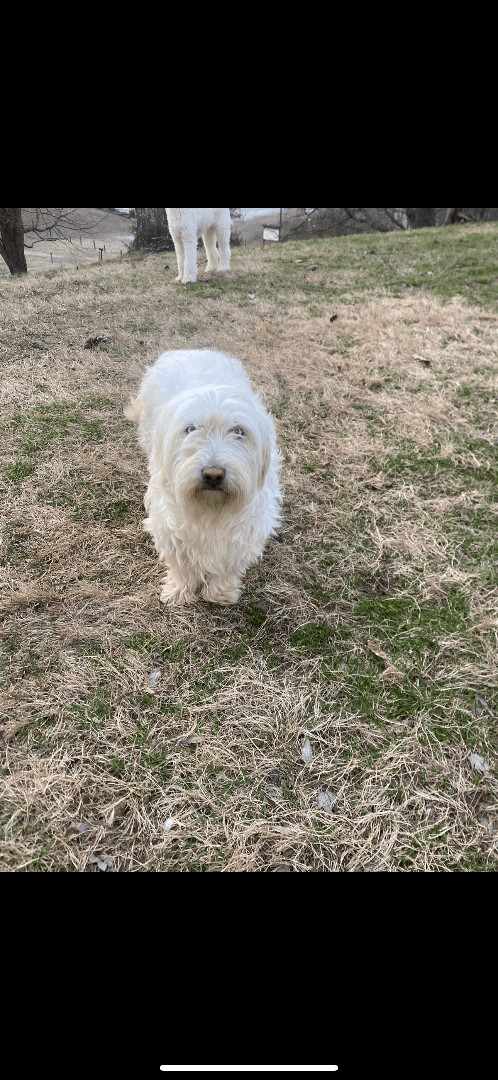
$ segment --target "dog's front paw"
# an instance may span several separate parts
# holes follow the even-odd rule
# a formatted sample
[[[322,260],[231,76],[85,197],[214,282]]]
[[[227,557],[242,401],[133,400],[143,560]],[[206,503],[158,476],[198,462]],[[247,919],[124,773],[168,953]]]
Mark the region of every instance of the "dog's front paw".
[[[236,603],[239,598],[241,590],[240,582],[223,582],[209,581],[203,588],[201,592],[202,598],[209,602],[224,605],[228,605]]]
[[[169,574],[164,580],[160,595],[161,602],[172,606],[195,602],[195,598],[184,581],[176,578]]]

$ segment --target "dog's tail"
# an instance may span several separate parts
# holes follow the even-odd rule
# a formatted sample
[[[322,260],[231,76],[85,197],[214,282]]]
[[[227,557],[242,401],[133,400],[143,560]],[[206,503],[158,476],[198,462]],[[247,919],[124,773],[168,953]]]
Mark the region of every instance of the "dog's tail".
[[[127,419],[133,422],[138,423],[140,419],[142,410],[142,403],[139,397],[138,399],[131,400],[124,408],[124,414]]]

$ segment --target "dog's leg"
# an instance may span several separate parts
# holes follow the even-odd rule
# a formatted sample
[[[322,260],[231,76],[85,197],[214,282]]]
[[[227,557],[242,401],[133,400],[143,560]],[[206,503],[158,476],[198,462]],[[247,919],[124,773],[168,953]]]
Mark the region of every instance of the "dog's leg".
[[[195,232],[193,233],[183,234],[184,271],[182,279],[183,283],[195,283],[197,279],[197,236]]]
[[[186,582],[182,579],[175,578],[169,570],[165,579],[160,593],[160,599],[162,603],[166,603],[171,606],[194,602],[196,598],[190,591]]]
[[[178,275],[176,279],[177,283],[182,281],[184,272],[184,253],[183,242],[180,233],[175,232],[172,237],[174,243],[178,269]]]
[[[202,598],[209,602],[225,605],[236,603],[240,595],[241,589],[241,580],[236,576],[225,578],[209,575],[206,584],[202,587],[201,594]]]
[[[228,271],[230,268],[230,228],[218,228],[218,241],[220,254],[218,268],[219,271]]]
[[[168,572],[163,581],[160,597],[161,602],[166,603],[170,606],[193,603],[200,598],[208,602],[223,605],[235,604],[240,596],[241,588],[241,582],[239,576],[221,577],[209,574],[201,577],[193,568],[180,567],[174,555],[170,553],[166,558]]]
[[[166,558],[166,564],[168,568],[167,576],[163,580],[163,585],[160,594],[160,598],[161,602],[166,603],[170,606],[195,602],[196,595],[200,588],[201,582],[190,578],[182,570],[173,554],[169,554]]]
[[[216,226],[209,226],[203,234],[202,237],[207,257],[207,265],[205,269],[206,273],[217,269],[219,261],[219,254],[216,242],[217,239]]]

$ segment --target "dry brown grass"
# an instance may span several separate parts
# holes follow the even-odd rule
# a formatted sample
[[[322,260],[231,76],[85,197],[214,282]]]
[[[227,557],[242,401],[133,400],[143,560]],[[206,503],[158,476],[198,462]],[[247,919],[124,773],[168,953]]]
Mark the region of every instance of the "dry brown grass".
[[[497,315],[456,298],[446,305],[419,288],[396,298],[383,288],[357,293],[353,272],[332,266],[337,240],[235,250],[228,279],[178,287],[173,257],[156,254],[0,283],[1,312],[2,497],[0,711],[3,739],[0,783],[3,872],[274,872],[439,872],[496,870],[496,755],[498,592],[496,578]],[[284,457],[285,524],[260,564],[249,572],[240,604],[225,610],[208,604],[169,610],[159,602],[160,563],[141,525],[147,468],[122,410],[146,368],[164,348],[216,348],[239,357],[274,416]],[[89,338],[105,338],[92,349],[84,347]]]

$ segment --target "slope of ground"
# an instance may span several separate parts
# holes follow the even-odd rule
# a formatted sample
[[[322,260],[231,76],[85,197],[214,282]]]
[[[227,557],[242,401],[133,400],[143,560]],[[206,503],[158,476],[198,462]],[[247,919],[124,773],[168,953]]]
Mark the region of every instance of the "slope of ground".
[[[0,282],[3,329],[0,352],[2,423],[0,588],[1,870],[11,872],[495,872],[498,820],[496,766],[498,596],[497,587],[497,402],[496,225],[233,249],[230,273],[202,276],[196,285],[176,286],[174,256],[134,256]],[[283,456],[283,525],[259,565],[249,570],[240,602],[227,610],[206,604],[170,610],[158,601],[163,570],[141,525],[147,472],[133,429],[122,414],[146,367],[163,349],[216,348],[238,357],[274,415]]]

